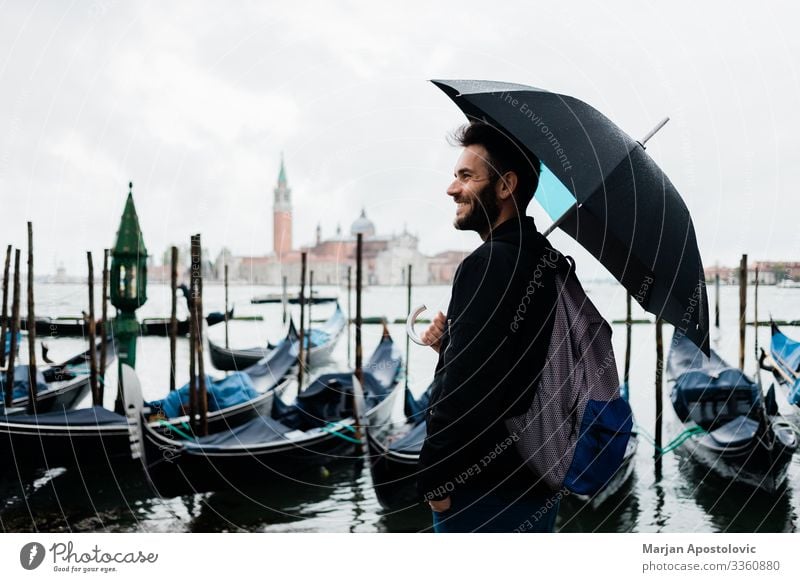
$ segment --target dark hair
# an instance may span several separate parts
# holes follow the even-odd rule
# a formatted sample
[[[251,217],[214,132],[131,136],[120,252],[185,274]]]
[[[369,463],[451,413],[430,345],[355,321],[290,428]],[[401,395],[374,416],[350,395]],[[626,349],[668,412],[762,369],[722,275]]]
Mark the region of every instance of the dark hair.
[[[455,145],[466,147],[473,145],[479,145],[485,148],[489,158],[487,162],[496,179],[511,170],[517,175],[518,181],[514,194],[519,205],[524,209],[533,197],[538,185],[541,166],[539,158],[534,155],[500,130],[489,124],[481,121],[474,121],[460,127],[453,133],[452,140]]]

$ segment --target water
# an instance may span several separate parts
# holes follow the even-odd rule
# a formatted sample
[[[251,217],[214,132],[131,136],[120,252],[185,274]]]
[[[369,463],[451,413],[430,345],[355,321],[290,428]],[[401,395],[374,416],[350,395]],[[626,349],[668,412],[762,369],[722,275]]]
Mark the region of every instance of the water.
[[[0,529],[7,531],[321,531],[332,532],[419,531],[430,527],[429,513],[422,508],[393,513],[383,513],[375,497],[368,469],[365,465],[329,466],[325,487],[263,483],[254,494],[223,492],[160,500],[151,493],[138,466],[38,470],[21,474],[12,464],[0,477]],[[632,478],[624,489],[597,510],[566,499],[556,526],[563,531],[716,532],[797,531],[800,502],[800,458],[794,457],[786,486],[775,497],[714,478],[689,460],[669,453],[657,469],[651,445],[641,440]],[[270,287],[232,286],[229,293],[237,315],[263,315],[264,322],[232,321],[230,327],[231,347],[262,345],[281,338],[281,305],[249,305],[253,295],[279,291]],[[655,326],[635,325],[633,335],[631,401],[638,423],[652,434],[654,430]],[[147,337],[139,339],[137,368],[146,397],[160,397],[168,390],[168,339]],[[86,289],[77,285],[38,285],[37,290],[37,315],[76,315],[85,309]],[[738,288],[722,287],[722,330],[714,339],[714,348],[732,364],[738,362]],[[404,317],[406,309],[405,288],[369,288],[362,299],[364,316]],[[759,290],[760,318],[797,319],[800,290],[763,287]],[[609,321],[624,318],[625,296],[618,284],[588,284],[589,295]],[[412,345],[408,381],[417,395],[427,387],[437,358],[434,351]],[[140,318],[166,315],[169,311],[169,287],[150,284],[148,303],[139,311]],[[421,287],[414,290],[414,304],[425,303],[432,313],[437,309],[445,310],[449,296],[448,287]],[[81,338],[43,338],[49,342],[53,359],[69,356],[86,347]],[[664,386],[665,443],[682,430],[671,409],[668,384]],[[204,303],[207,310],[223,310],[223,287],[206,283]],[[188,380],[188,341],[180,340],[178,354],[178,383]],[[368,355],[380,339],[381,326],[364,326],[364,355]],[[615,347],[620,368],[624,359],[625,325],[614,325]],[[748,327],[746,372],[755,373],[753,327]],[[335,363],[326,369],[345,366],[348,346],[343,336],[334,353]],[[324,320],[333,308],[327,304],[312,307],[312,318]],[[400,346],[405,346],[404,325],[390,325],[390,331]],[[220,325],[208,329],[212,341],[224,342],[224,327]],[[320,293],[339,294],[344,309],[348,300],[343,289],[320,287]],[[759,345],[768,346],[769,328],[759,328]],[[663,342],[667,350],[673,328],[665,325]],[[748,320],[752,320],[753,289],[749,294]],[[634,305],[634,318],[649,317]],[[800,329],[787,327],[787,333],[800,338]],[[114,395],[107,392],[105,405],[112,408]],[[780,405],[791,412],[779,392]],[[108,383],[116,385],[113,373]],[[300,309],[293,307],[296,320]]]

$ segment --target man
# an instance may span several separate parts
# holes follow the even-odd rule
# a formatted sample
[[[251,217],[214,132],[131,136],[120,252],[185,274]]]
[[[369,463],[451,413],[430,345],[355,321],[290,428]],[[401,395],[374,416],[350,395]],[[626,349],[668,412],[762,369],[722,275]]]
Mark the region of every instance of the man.
[[[486,123],[474,122],[459,129],[454,140],[463,148],[455,167],[455,178],[446,191],[457,205],[454,226],[461,230],[475,230],[484,242],[462,262],[455,274],[447,316],[439,312],[421,338],[440,354],[427,415],[427,436],[421,453],[418,485],[420,494],[432,510],[435,532],[487,531],[553,531],[559,496],[541,486],[515,449],[515,437],[506,428],[503,420],[528,409],[549,347],[556,298],[554,268],[541,268],[541,258],[551,252],[546,239],[536,230],[533,219],[524,213],[537,187],[540,162],[499,131]]]

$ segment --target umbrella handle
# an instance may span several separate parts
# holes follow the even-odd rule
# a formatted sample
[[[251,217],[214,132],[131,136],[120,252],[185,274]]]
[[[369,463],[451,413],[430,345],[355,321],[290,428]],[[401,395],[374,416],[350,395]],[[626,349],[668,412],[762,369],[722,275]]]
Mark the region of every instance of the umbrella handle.
[[[410,340],[421,346],[427,346],[427,344],[419,337],[414,328],[414,324],[419,315],[427,309],[426,304],[421,304],[414,309],[409,315],[406,322],[406,333]]]

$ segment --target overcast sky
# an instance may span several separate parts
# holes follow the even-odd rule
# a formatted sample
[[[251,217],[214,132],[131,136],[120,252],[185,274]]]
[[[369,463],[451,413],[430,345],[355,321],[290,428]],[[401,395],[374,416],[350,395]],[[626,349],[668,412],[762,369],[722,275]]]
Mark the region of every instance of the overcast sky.
[[[25,246],[25,222],[35,221],[37,273],[52,272],[62,263],[72,275],[85,272],[85,252],[112,245],[130,179],[148,250],[159,258],[168,243],[187,244],[191,233],[200,231],[212,251],[228,245],[237,254],[265,254],[272,249],[271,203],[282,150],[293,195],[295,245],[312,242],[317,222],[331,236],[339,222],[346,230],[364,206],[381,233],[408,229],[420,235],[422,252],[475,248],[478,237],[451,228],[454,206],[445,193],[457,153],[444,139],[464,118],[428,78],[480,78],[518,82],[572,95],[594,105],[634,137],[641,137],[666,114],[673,119],[647,146],[680,191],[692,213],[705,263],[735,263],[743,251],[755,259],[800,259],[800,186],[800,45],[797,3],[613,2],[402,2],[95,2],[3,2],[0,15],[0,243]],[[587,259],[583,271],[602,277],[607,273]],[[574,253],[566,235],[553,236],[556,245]],[[534,202],[531,212],[542,229],[548,223]]]

